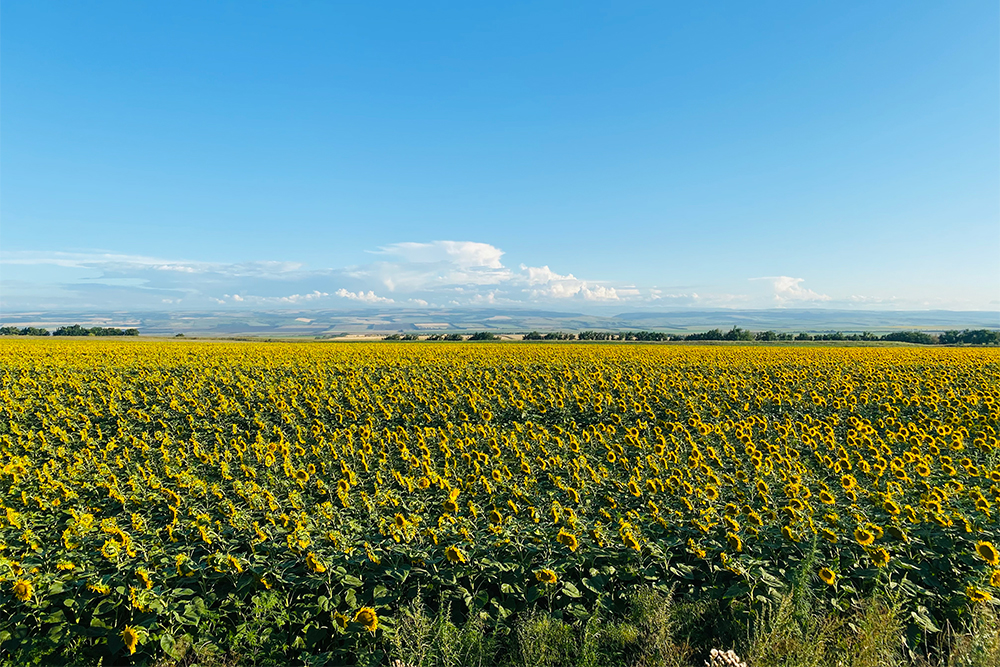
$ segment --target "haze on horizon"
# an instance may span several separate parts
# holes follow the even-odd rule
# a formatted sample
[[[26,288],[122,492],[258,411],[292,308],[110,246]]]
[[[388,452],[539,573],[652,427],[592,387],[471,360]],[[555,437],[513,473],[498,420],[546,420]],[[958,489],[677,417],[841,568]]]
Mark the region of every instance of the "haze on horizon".
[[[484,307],[623,313],[648,309],[772,308],[1000,311],[1000,7],[995,3],[725,3],[679,6],[662,3],[340,4],[61,2],[12,0],[4,4],[0,146],[0,310],[14,311],[399,308]]]

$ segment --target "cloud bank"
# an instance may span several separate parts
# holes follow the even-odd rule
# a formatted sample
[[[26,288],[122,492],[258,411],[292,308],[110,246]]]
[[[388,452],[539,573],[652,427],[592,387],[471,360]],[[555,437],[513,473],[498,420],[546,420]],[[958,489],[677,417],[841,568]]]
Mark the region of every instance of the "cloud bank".
[[[283,261],[209,262],[103,252],[0,252],[0,307],[10,311],[95,308],[116,309],[304,308],[421,307],[503,306],[550,307],[579,311],[597,308],[665,308],[884,307],[906,307],[891,295],[876,296],[850,295],[839,300],[805,285],[804,278],[781,275],[748,279],[742,290],[737,286],[704,285],[681,289],[583,277],[548,266],[508,265],[503,250],[486,242],[440,240],[392,243],[368,252],[372,261],[354,266],[310,270],[301,263]]]

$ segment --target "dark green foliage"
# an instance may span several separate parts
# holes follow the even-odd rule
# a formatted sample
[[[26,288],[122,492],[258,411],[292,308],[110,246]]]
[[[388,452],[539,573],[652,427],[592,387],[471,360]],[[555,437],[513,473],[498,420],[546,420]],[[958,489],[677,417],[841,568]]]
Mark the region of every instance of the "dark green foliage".
[[[14,335],[37,336],[45,336],[49,335],[49,331],[43,328],[31,327],[27,327],[20,329],[14,326],[6,326],[1,328],[0,329],[0,335]]]
[[[76,324],[68,326],[60,327],[51,335],[58,336],[134,336],[140,335],[138,329],[132,328],[124,329],[109,327],[100,327],[86,328]]]

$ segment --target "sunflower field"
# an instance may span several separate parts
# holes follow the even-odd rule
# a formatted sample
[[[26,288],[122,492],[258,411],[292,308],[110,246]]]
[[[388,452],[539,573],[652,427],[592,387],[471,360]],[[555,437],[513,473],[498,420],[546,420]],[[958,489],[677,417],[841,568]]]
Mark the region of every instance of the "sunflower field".
[[[240,343],[121,340],[4,340],[0,350],[0,654],[140,664],[177,656],[183,643],[231,643],[261,609],[270,614],[266,630],[287,654],[345,665],[395,631],[400,607],[419,596],[459,617],[476,617],[497,628],[536,608],[566,619],[585,619],[599,607],[614,612],[636,588],[652,588],[685,600],[712,600],[744,615],[780,598],[796,577],[836,608],[882,591],[900,601],[913,632],[934,632],[1000,594],[1000,352],[983,348],[672,346],[653,345]]]

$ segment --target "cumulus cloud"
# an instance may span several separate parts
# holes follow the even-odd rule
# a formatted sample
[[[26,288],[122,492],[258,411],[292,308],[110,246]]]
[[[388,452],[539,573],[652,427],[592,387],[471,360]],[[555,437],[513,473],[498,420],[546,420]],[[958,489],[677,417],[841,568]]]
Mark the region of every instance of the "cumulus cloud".
[[[294,294],[286,296],[268,296],[231,294],[223,294],[221,298],[213,298],[212,300],[219,304],[234,303],[243,303],[259,305],[274,304],[272,305],[299,304],[314,301],[330,296],[328,293],[316,290],[306,294]]]
[[[591,301],[614,301],[619,300],[619,296],[615,288],[601,285],[591,285],[586,281],[576,278],[573,274],[561,275],[551,270],[547,265],[540,267],[531,267],[521,264],[520,269],[526,274],[527,292],[534,298],[568,299],[576,297]]]
[[[377,296],[374,291],[362,292],[364,291],[354,292],[342,288],[334,292],[337,296],[351,300],[359,301],[370,304],[383,303],[394,303],[394,299]]]
[[[481,267],[491,269],[500,269],[504,268],[500,260],[504,252],[491,244],[467,241],[434,241],[429,243],[409,242],[397,243],[381,247],[373,253],[397,257],[408,263],[434,263],[445,262],[461,268]]]
[[[435,241],[427,243],[405,242],[381,247],[372,253],[385,258],[367,265],[346,269],[348,277],[367,283],[376,282],[391,292],[410,293],[425,291],[436,291],[462,286],[488,286],[501,284],[511,279],[513,273],[501,263],[503,251],[487,243],[460,241]]]
[[[772,276],[750,279],[760,281],[768,281],[772,284],[774,298],[779,304],[796,301],[810,301],[815,302],[832,300],[830,296],[802,287],[803,278],[795,278],[787,276]]]
[[[27,310],[42,308],[201,308],[223,306],[230,308],[363,305],[373,307],[405,307],[559,305],[582,309],[600,306],[740,308],[815,305],[857,308],[906,305],[900,300],[856,295],[838,300],[805,286],[803,277],[775,276],[752,279],[750,294],[740,294],[729,285],[689,284],[661,288],[637,285],[632,282],[605,280],[573,270],[572,266],[505,264],[506,252],[490,243],[471,241],[396,242],[370,251],[370,262],[348,267],[308,268],[297,262],[273,261],[223,263],[106,252],[0,252],[4,275],[0,297],[0,307]]]

